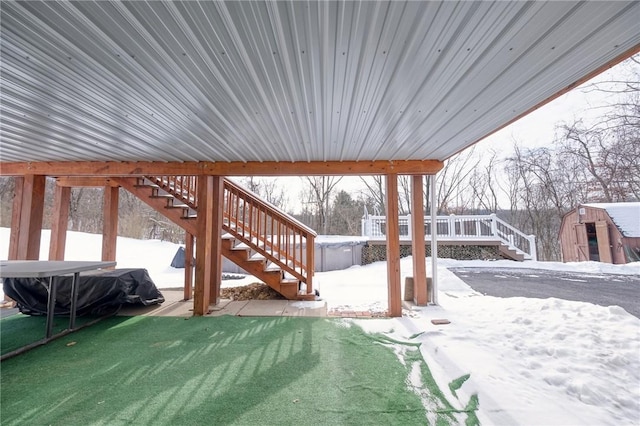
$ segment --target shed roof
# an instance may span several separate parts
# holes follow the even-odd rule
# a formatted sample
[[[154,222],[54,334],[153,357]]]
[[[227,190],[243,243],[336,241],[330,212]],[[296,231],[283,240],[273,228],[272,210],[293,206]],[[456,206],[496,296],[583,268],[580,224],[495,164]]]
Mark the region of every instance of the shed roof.
[[[640,202],[622,202],[618,203],[593,203],[581,204],[584,206],[595,208],[604,209],[623,235],[624,237],[640,238]]]
[[[300,1],[138,1],[16,2],[2,1],[0,77],[1,85],[0,160],[4,162],[56,161],[128,161],[305,162],[309,161],[444,160],[576,84],[640,49],[640,1],[493,2]]]

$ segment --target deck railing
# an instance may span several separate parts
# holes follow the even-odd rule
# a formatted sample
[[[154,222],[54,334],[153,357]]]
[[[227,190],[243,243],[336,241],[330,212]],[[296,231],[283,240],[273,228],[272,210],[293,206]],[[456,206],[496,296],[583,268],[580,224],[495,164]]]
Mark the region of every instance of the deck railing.
[[[447,241],[459,241],[478,242],[490,240],[499,241],[524,254],[525,259],[532,260],[537,260],[535,235],[527,235],[500,219],[494,214],[489,215],[453,215],[436,217],[436,233],[438,240]],[[362,235],[374,240],[385,240],[386,216],[376,216],[365,214],[362,220]],[[411,226],[411,216],[399,216],[400,240],[410,240],[412,235]],[[431,216],[425,216],[424,221],[426,242],[431,240]]]
[[[314,245],[316,233],[305,225],[280,211],[276,207],[228,179],[224,179],[224,188],[223,197],[224,207],[223,230],[227,232],[277,266],[283,271],[303,283],[307,294],[313,293],[314,253]],[[198,205],[197,192],[197,178],[193,176],[149,176],[148,179],[176,198],[180,200],[197,212]]]

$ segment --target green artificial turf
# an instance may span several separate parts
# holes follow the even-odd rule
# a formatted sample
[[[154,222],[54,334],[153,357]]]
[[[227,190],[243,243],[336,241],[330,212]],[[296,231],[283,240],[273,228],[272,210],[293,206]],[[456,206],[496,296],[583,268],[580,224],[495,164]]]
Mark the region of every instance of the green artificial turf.
[[[156,317],[112,317],[1,363],[0,413],[2,425],[44,424],[57,425],[216,425],[227,424],[250,425],[353,425],[387,424],[391,425],[452,424],[475,422],[474,408],[455,411],[437,387],[419,353],[418,345],[392,341],[381,335],[370,335],[340,319],[276,317],[258,318],[223,316],[184,318]],[[411,383],[417,366],[424,384]],[[0,323],[3,341],[7,327],[4,319]]]
[[[0,355],[4,355],[22,347],[44,339],[46,332],[46,316],[32,316],[20,314],[16,314],[2,319],[0,322]],[[69,317],[54,317],[52,332],[55,335],[67,329],[69,325]],[[88,316],[76,317],[75,328],[81,327],[88,322],[95,321],[97,317]]]

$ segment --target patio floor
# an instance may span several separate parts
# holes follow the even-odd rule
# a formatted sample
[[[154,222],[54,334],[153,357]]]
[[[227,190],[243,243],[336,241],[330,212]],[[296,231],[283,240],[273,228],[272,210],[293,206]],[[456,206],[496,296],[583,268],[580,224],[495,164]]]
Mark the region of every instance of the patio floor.
[[[217,306],[212,306],[209,316],[220,316],[224,315],[273,317],[288,316],[327,317],[327,306],[325,301],[301,301],[279,300],[257,300],[235,301],[223,298]],[[161,289],[162,294],[165,298],[165,302],[159,305],[145,306],[124,306],[117,315],[126,316],[164,316],[187,317],[193,316],[193,300],[183,301],[183,290],[171,290]]]

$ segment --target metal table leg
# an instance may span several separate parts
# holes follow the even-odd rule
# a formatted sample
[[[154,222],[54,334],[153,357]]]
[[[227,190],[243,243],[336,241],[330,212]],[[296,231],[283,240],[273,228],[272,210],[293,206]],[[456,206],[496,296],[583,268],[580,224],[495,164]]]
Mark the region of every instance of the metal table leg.
[[[49,279],[48,298],[47,309],[46,332],[45,339],[48,339],[52,336],[53,322],[55,308],[56,296],[56,285],[57,283],[53,276],[50,276]]]
[[[69,330],[73,330],[75,328],[76,310],[78,292],[79,282],[79,272],[75,272],[72,279],[71,292],[71,302],[70,311]]]

